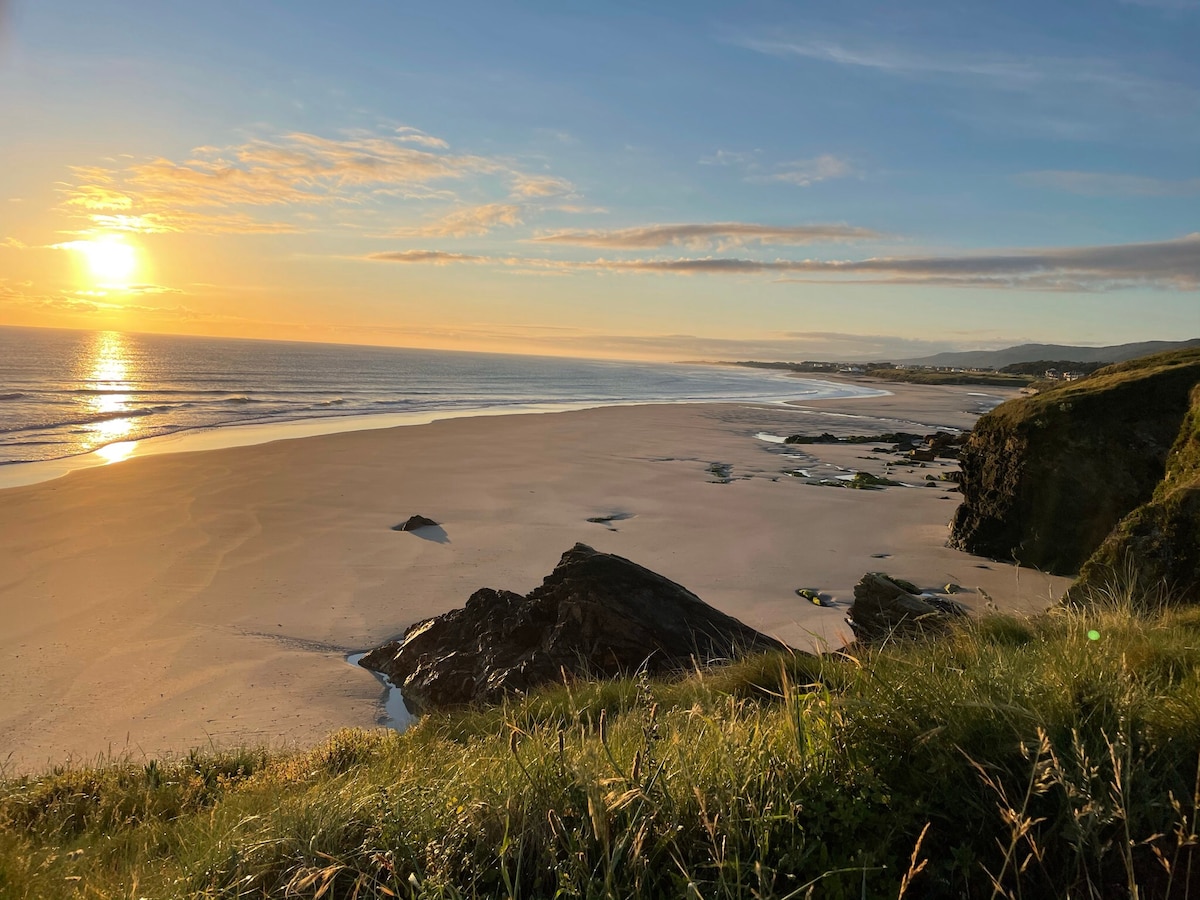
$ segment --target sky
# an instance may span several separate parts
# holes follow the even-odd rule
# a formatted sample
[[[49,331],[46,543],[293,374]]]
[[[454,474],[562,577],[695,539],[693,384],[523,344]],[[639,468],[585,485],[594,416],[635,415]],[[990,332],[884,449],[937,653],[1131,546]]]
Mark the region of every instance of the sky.
[[[0,324],[283,339],[559,355],[659,359],[887,359],[1034,342],[1095,345],[1200,337],[1200,0],[1090,0],[1086,2],[923,2],[556,3],[215,0],[198,5],[141,0],[0,0]]]

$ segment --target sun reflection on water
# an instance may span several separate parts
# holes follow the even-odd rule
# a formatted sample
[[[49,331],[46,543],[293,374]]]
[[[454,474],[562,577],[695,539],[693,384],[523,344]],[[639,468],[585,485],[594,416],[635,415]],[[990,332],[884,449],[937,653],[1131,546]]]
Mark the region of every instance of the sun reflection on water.
[[[87,397],[87,411],[92,415],[103,417],[84,426],[87,433],[82,443],[84,450],[96,450],[109,462],[116,462],[129,456],[136,442],[119,441],[133,433],[135,426],[133,418],[120,414],[133,412],[131,378],[133,361],[128,339],[119,332],[101,332],[96,334],[82,362],[84,373],[82,380],[89,393]]]

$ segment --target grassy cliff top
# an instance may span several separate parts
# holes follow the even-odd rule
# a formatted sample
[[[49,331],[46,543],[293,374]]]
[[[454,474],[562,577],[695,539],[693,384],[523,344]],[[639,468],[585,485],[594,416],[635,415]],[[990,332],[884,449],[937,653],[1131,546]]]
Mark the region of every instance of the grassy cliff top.
[[[0,782],[0,894],[6,898],[113,897],[804,897],[810,887],[821,897],[1127,896],[1164,897],[1181,889],[1197,833],[1196,761],[1200,752],[1200,609],[1135,615],[1127,603],[1089,611],[1059,610],[1031,622],[996,616],[965,623],[936,643],[900,644],[815,658],[768,655],[674,681],[575,682],[501,708],[428,716],[406,733],[350,731],[304,753],[198,752],[176,760],[124,760]]]
[[[1015,422],[1026,418],[1035,419],[1043,412],[1063,404],[1098,400],[1102,395],[1121,390],[1138,390],[1140,384],[1150,379],[1165,379],[1185,385],[1185,391],[1200,380],[1200,347],[1157,354],[1105,367],[1080,380],[1060,383],[1035,395],[1008,401],[991,412],[987,418],[993,423]]]

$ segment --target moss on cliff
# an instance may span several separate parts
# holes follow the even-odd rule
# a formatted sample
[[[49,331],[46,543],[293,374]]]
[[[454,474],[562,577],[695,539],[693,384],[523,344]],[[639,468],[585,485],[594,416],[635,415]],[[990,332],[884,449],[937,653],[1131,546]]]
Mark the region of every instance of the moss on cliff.
[[[1102,369],[1089,378],[1061,385],[1034,396],[1006,402],[979,420],[961,455],[963,500],[952,523],[951,546],[998,559],[1013,560],[1057,574],[1074,574],[1127,514],[1150,499],[1164,474],[1166,459],[1189,407],[1189,393],[1200,380],[1200,350],[1191,349],[1146,357]]]
[[[1191,406],[1167,461],[1165,474],[1149,502],[1139,507],[1123,519],[1083,567],[1079,578],[1065,598],[1070,602],[1085,602],[1115,586],[1139,595],[1160,595],[1173,602],[1200,602],[1200,384],[1191,393]]]

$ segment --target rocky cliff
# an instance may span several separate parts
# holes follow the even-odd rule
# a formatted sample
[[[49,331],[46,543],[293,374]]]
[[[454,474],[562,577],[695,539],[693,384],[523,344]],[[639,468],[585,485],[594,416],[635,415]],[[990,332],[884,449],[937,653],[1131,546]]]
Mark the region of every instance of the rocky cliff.
[[[1200,380],[1200,348],[1147,357],[1099,370],[1089,378],[1004,403],[978,421],[961,454],[963,502],[953,519],[950,546],[996,559],[1013,560],[1057,574],[1075,574],[1122,518],[1150,498],[1164,475],[1166,460],[1189,408],[1189,393]]]
[[[1067,602],[1086,602],[1107,592],[1131,589],[1136,597],[1161,595],[1168,602],[1200,602],[1200,384],[1192,391],[1190,409],[1167,460],[1165,474],[1150,500],[1122,519],[1096,552],[1085,563],[1078,579],[1068,592]]]
[[[476,591],[462,608],[412,626],[402,639],[377,648],[359,662],[365,667],[383,673],[400,690],[413,713],[469,703],[496,703],[507,694],[524,692],[539,685],[563,680],[564,675],[609,676],[632,673],[644,667],[651,675],[679,671],[756,651],[788,649],[783,644],[718,611],[676,583],[626,559],[576,543],[537,589],[525,596],[487,588]]]

